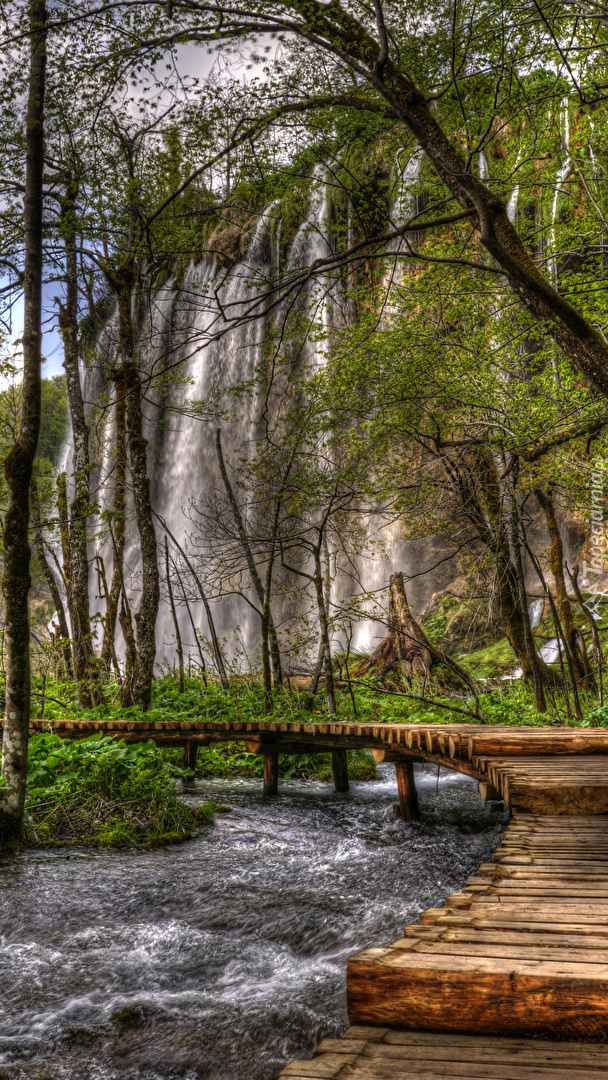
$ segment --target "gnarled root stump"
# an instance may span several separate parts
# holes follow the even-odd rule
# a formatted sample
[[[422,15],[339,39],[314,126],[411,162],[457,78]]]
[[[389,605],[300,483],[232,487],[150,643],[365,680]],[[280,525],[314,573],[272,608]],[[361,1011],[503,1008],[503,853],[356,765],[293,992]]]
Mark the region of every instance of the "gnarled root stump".
[[[373,669],[381,677],[391,671],[401,671],[406,677],[417,676],[428,677],[436,653],[420,626],[411,614],[404,586],[403,573],[396,573],[390,576],[390,592],[388,622],[388,636],[358,669],[355,675],[359,676]]]

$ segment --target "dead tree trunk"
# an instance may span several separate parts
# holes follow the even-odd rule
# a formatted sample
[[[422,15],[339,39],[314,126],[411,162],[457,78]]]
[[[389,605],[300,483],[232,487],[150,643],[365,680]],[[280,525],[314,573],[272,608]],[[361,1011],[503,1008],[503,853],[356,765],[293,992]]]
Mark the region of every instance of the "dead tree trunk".
[[[170,607],[174,628],[179,669],[179,692],[183,693],[185,688],[184,679],[184,667],[182,642],[172,588],[169,564],[168,540],[165,536],[165,560],[166,578]]]
[[[196,643],[200,661],[200,669],[204,685],[207,687],[206,664],[198,632],[194,620],[190,604],[186,595],[184,586],[177,562],[171,558],[171,562],[175,571],[177,579],[182,595],[182,599],[185,605],[193,635],[194,641]]]
[[[26,791],[28,742],[30,717],[30,639],[28,597],[31,583],[29,534],[30,486],[40,427],[41,401],[41,308],[43,253],[44,104],[46,60],[46,9],[44,0],[29,0],[30,62],[26,125],[26,170],[24,204],[25,258],[23,283],[24,299],[22,404],[19,432],[4,465],[9,500],[4,521],[4,563],[5,631],[7,648],[6,699],[2,749],[2,778],[5,784],[0,791],[0,845],[17,842],[21,836]]]
[[[282,685],[282,671],[279,644],[270,606],[270,591],[272,584],[272,576],[266,576],[266,588],[262,583],[248,537],[244,519],[233,490],[224,461],[221,439],[221,428],[216,430],[216,447],[221,476],[237,530],[253,586],[262,610],[262,654],[268,649],[272,666],[275,685]]]
[[[213,652],[220,681],[223,690],[229,691],[229,684],[221,649],[210,607],[201,582],[188,556],[168,527],[166,521],[156,513],[157,519],[181,555],[188,570],[200,594],[205,610],[212,643]]]
[[[367,661],[356,671],[357,676],[376,668],[380,677],[394,670],[402,672],[406,677],[416,676],[429,677],[433,660],[434,651],[423,630],[413,617],[410,610],[405,590],[403,573],[394,573],[390,578],[389,608],[388,617],[388,635]]]

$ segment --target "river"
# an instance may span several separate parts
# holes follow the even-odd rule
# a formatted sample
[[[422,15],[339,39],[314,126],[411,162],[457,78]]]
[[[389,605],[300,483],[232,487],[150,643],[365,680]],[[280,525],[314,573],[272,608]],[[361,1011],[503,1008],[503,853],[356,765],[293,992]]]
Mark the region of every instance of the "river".
[[[427,907],[440,905],[496,847],[506,818],[483,806],[474,781],[427,766],[416,767],[423,823],[409,825],[393,818],[397,795],[393,766],[384,765],[378,782],[354,784],[349,795],[336,795],[330,785],[292,781],[281,784],[279,799],[262,802],[259,781],[225,780],[196,783],[193,799],[215,794],[233,807],[199,840],[151,852],[43,851],[0,857],[0,1080],[273,1080],[289,1059],[309,1056],[323,1035],[339,1035],[346,1029],[345,968],[348,956],[366,946],[389,944]]]

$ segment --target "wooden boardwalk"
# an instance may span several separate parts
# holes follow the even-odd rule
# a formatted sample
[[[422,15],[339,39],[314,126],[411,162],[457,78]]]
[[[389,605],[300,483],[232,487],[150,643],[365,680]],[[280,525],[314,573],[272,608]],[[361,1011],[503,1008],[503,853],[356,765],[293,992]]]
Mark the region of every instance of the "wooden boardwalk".
[[[402,1032],[380,1027],[353,1026],[341,1040],[327,1039],[322,1042],[312,1060],[292,1062],[280,1075],[285,1080],[421,1080],[481,1080],[587,1080],[608,1076],[608,1047],[601,1044],[556,1043],[542,1040],[507,1038],[475,1038],[459,1035],[443,1035],[420,1032]]]
[[[469,879],[461,892],[448,897],[445,907],[424,912],[418,924],[406,927],[403,938],[386,948],[368,948],[349,961],[347,979],[348,1009],[352,1027],[343,1040],[324,1040],[312,1061],[291,1063],[280,1076],[287,1078],[323,1077],[344,1080],[393,1080],[485,1077],[515,1080],[608,1076],[608,816],[539,816],[516,812],[491,862]]]
[[[86,719],[70,721],[31,720],[33,732],[54,731],[63,738],[85,738],[99,733],[121,737],[130,743],[152,739],[160,746],[184,746],[189,767],[196,761],[197,747],[229,741],[243,742],[249,751],[264,754],[266,769],[264,793],[271,796],[277,792],[277,759],[280,754],[332,752],[337,788],[345,791],[345,750],[370,749],[378,761],[392,761],[397,769],[404,816],[412,816],[408,801],[412,786],[411,764],[424,761],[458,771],[480,780],[483,798],[502,798],[510,809],[545,814],[608,812],[608,730],[545,726],[522,728],[468,724],[379,724],[328,722],[224,721],[189,722],[103,721]]]
[[[346,1080],[423,1080],[491,1078],[495,1080],[579,1080],[608,1074],[608,730],[551,727],[516,728],[470,724],[366,724],[331,722],[171,722],[78,720],[53,724],[32,720],[34,731],[53,731],[65,738],[82,738],[99,733],[123,737],[128,743],[153,739],[159,746],[182,746],[191,768],[199,746],[242,740],[248,750],[265,755],[264,794],[276,795],[278,755],[332,751],[337,790],[347,790],[346,750],[371,749],[376,760],[395,763],[403,817],[417,817],[413,764],[424,760],[477,778],[484,798],[502,798],[514,816],[493,858],[439,909],[424,911],[417,925],[405,927],[403,938],[386,948],[370,947],[350,960],[346,979],[351,1030],[340,1040],[324,1040],[311,1061],[291,1062],[281,1075],[292,1080],[319,1078]]]

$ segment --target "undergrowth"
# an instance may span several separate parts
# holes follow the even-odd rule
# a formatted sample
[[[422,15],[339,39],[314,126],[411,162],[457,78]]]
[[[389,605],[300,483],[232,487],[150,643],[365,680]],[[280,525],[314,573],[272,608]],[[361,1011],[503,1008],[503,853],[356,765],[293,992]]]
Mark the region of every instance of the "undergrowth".
[[[32,736],[28,751],[28,787],[24,842],[31,845],[83,844],[102,847],[157,846],[190,838],[196,830],[212,821],[215,812],[226,808],[212,801],[198,807],[185,804],[177,799],[176,778],[185,774],[152,741],[127,747],[123,740],[98,736],[78,741],[63,741],[53,734]]]
[[[232,777],[237,776],[255,778],[263,776],[263,756],[245,751],[240,743],[224,743],[199,749],[197,765],[197,777],[209,778]],[[313,754],[281,755],[279,759],[279,777],[283,779],[294,779],[317,780],[330,782],[334,779],[330,753]],[[377,779],[377,767],[372,755],[366,751],[347,751],[349,778],[354,781],[367,781]]]
[[[295,688],[280,688],[274,692],[274,711],[270,716],[264,713],[264,695],[260,680],[253,678],[232,678],[229,691],[223,691],[218,683],[210,680],[206,686],[197,678],[188,679],[183,693],[179,693],[177,679],[166,676],[154,682],[151,707],[144,715],[138,707],[121,709],[117,699],[84,712],[78,705],[74,687],[68,683],[54,685],[49,688],[43,717],[52,724],[54,720],[73,719],[140,721],[151,723],[169,721],[234,721],[245,722],[267,720],[309,723],[328,720],[327,699],[323,690],[317,695],[312,712],[306,708],[308,697],[306,691]],[[343,682],[337,689],[337,719],[343,721],[377,723],[475,723],[475,701],[463,685],[463,694],[448,694],[443,690],[425,686],[422,680],[412,680],[409,685],[396,684],[387,690],[372,676],[368,676],[360,683],[353,681],[350,688]],[[562,694],[548,695],[548,714],[537,714],[532,691],[520,681],[485,680],[478,683],[482,722],[489,724],[536,725],[553,723],[579,725],[576,720],[567,720]],[[597,698],[582,701],[584,711],[594,725],[599,721]],[[243,753],[240,760],[244,766],[250,764],[248,756]],[[109,700],[111,688],[106,687],[106,695]]]

